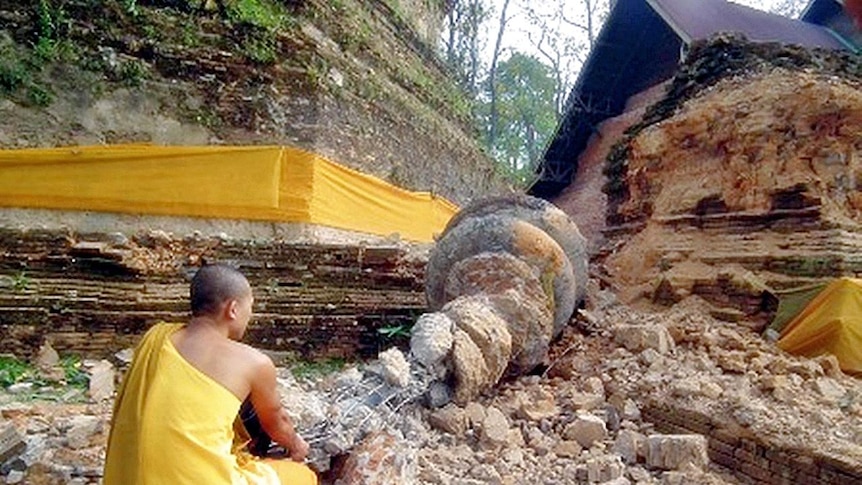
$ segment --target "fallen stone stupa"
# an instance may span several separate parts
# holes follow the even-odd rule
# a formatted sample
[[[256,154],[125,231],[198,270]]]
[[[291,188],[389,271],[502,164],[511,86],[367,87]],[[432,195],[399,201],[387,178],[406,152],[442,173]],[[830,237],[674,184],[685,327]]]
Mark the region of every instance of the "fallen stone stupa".
[[[549,345],[568,323],[577,305],[583,301],[586,289],[586,242],[573,222],[553,204],[527,196],[510,196],[484,200],[463,210],[449,224],[431,253],[426,274],[426,292],[432,312],[419,317],[412,331],[409,355],[393,348],[381,353],[378,360],[363,370],[342,375],[334,387],[342,390],[334,397],[321,397],[321,408],[326,410],[310,428],[303,430],[312,447],[311,458],[318,470],[329,470],[333,458],[347,455],[360,440],[398,440],[378,436],[388,421],[407,419],[396,414],[408,405],[420,402],[435,409],[454,401],[462,406],[494,387],[506,375],[523,375],[540,365],[547,356]],[[375,473],[374,467],[359,466],[356,456],[362,455],[360,446],[347,457],[340,475],[355,475],[345,483],[365,483],[355,476]],[[399,465],[387,464],[386,471],[411,466],[409,457]]]

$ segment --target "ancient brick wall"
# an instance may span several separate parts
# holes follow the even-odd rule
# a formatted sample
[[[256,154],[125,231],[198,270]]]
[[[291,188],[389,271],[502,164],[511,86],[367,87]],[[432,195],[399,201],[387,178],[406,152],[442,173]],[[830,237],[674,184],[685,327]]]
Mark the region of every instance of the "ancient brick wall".
[[[423,286],[424,259],[409,257],[407,249],[395,245],[368,247],[360,245],[303,244],[274,240],[235,240],[224,238],[174,238],[163,233],[140,234],[127,239],[123,235],[81,234],[59,230],[20,230],[0,229],[0,352],[28,355],[48,338],[58,351],[99,356],[131,346],[151,324],[161,321],[185,322],[188,318],[188,280],[202,262],[225,262],[235,266],[248,276],[256,297],[255,314],[245,340],[263,348],[293,352],[308,358],[366,356],[376,355],[379,346],[392,345],[377,332],[378,328],[408,325],[426,308]]]
[[[862,469],[857,461],[842,457],[822,454],[812,447],[796,448],[769,441],[741,427],[731,420],[722,420],[721,416],[710,415],[694,410],[689,410],[670,402],[652,402],[642,410],[644,419],[653,423],[660,431],[670,433],[697,433],[707,437],[709,458],[712,462],[730,470],[744,483],[759,485],[793,485],[797,484],[816,485],[850,485],[862,482]]]

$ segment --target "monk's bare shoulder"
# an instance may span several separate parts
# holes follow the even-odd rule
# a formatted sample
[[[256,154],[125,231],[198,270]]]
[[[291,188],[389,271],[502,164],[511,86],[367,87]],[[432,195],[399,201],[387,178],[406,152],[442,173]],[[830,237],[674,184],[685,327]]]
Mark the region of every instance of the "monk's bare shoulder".
[[[264,367],[275,367],[270,357],[259,350],[249,345],[239,342],[231,341],[232,353],[238,357],[242,361],[244,365],[257,369]]]

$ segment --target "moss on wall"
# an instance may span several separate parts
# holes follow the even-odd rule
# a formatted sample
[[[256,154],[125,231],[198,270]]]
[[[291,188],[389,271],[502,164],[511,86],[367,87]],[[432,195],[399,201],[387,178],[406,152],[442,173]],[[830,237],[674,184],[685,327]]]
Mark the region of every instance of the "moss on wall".
[[[414,190],[430,190],[462,204],[478,196],[507,189],[493,170],[493,162],[480,149],[470,125],[470,102],[450,79],[429,42],[435,38],[443,11],[435,0],[313,0],[278,2],[271,0],[202,1],[174,0],[41,0],[27,5],[0,0],[0,100],[0,114],[15,113],[17,117],[0,116],[0,147],[18,147],[97,143],[148,142],[168,144],[289,144],[317,151],[339,162]]]

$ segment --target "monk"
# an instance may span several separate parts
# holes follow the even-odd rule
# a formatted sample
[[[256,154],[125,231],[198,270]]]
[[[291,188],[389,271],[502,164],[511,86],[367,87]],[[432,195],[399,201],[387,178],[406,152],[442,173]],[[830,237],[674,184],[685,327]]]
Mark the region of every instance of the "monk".
[[[150,329],[139,344],[117,397],[109,438],[103,484],[108,485],[208,485],[236,484],[271,485],[283,484],[314,485],[318,482],[316,474],[303,463],[310,447],[297,432],[281,404],[276,385],[276,370],[271,360],[258,350],[240,343],[252,314],[253,297],[249,283],[241,273],[225,265],[208,265],[199,269],[190,284],[191,318],[187,325],[160,323]],[[263,459],[250,455],[235,439],[234,424],[242,403],[248,399],[264,432],[286,450],[291,459]]]

